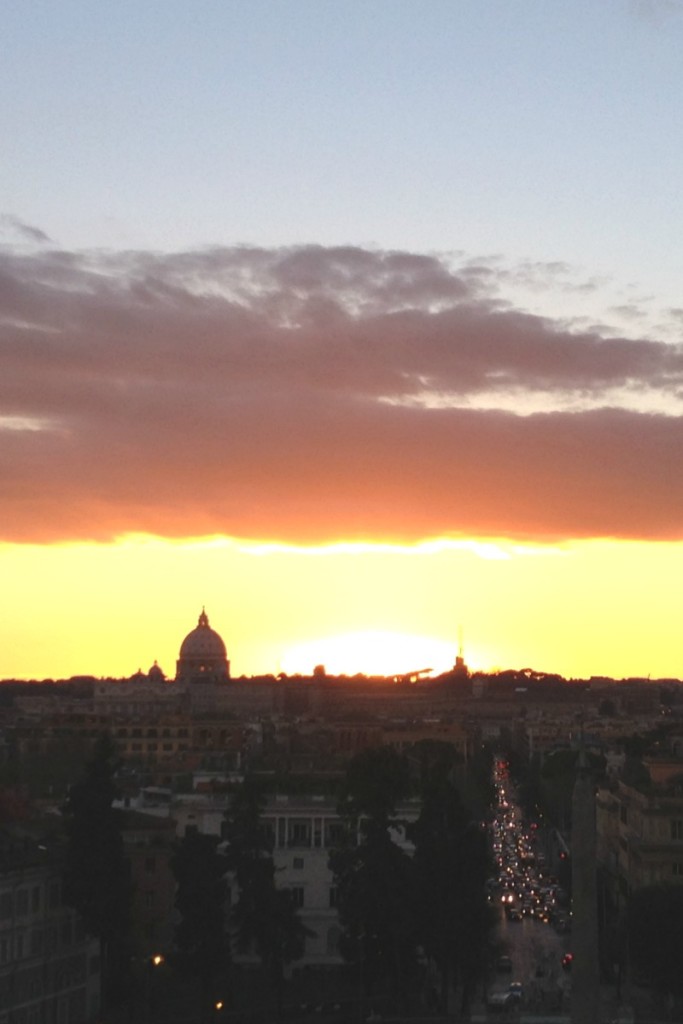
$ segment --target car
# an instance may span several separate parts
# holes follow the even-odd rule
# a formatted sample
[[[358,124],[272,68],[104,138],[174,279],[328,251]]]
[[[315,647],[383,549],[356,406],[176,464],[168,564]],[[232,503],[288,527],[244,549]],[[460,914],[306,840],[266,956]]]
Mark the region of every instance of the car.
[[[494,1011],[503,1011],[520,1004],[523,998],[523,987],[521,982],[511,982],[507,990],[496,990],[488,994],[487,999],[487,1004],[488,1008]]]
[[[508,991],[493,991],[487,997],[487,1007],[493,1011],[503,1011],[514,1004],[515,1000]]]
[[[508,993],[516,999],[520,1001],[523,997],[523,986],[522,982],[518,981],[511,981],[508,987]]]
[[[562,956],[561,961],[561,965],[563,969],[567,971],[571,970],[572,965],[574,957],[574,953],[568,952]]]

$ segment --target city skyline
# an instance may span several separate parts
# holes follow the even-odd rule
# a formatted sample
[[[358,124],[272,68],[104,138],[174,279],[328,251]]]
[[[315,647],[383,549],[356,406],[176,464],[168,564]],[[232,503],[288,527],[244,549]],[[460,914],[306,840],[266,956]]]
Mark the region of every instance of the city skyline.
[[[514,11],[504,3],[291,3],[122,5],[94,12],[81,0],[53,7],[35,0],[9,13],[0,117],[13,157],[1,168],[4,211],[0,225],[0,677],[126,676],[156,659],[171,676],[179,640],[203,605],[225,640],[235,675],[310,672],[317,662],[344,674],[449,668],[461,642],[472,668],[533,668],[566,676],[681,677],[677,582],[683,569],[683,446],[679,204],[682,5],[676,1],[577,3],[562,9],[533,1]]]

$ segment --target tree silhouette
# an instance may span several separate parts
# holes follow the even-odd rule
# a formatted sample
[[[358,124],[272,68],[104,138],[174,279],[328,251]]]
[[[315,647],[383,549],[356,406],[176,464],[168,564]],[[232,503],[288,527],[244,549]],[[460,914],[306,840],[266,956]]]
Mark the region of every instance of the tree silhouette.
[[[345,823],[343,838],[337,848],[331,852],[329,860],[338,894],[339,919],[342,930],[340,948],[344,958],[357,964],[365,993],[371,996],[383,984],[404,1002],[408,1000],[418,970],[414,868],[411,858],[395,841],[396,831],[404,826],[396,817],[396,803],[407,794],[409,786],[409,766],[406,759],[390,747],[364,751],[349,763],[338,809]]]
[[[238,897],[232,908],[230,920],[234,929],[237,948],[242,952],[254,952],[261,962],[276,1000],[277,1010],[281,1009],[285,965],[303,956],[306,936],[312,934],[303,924],[298,915],[290,893],[276,887],[273,855],[273,840],[262,820],[264,793],[252,776],[246,776],[243,783],[233,794],[225,816],[224,835],[227,840],[227,862],[238,888]]]
[[[200,980],[200,1018],[205,1020],[216,994],[215,987],[220,975],[227,971],[230,960],[229,942],[226,929],[227,860],[218,850],[219,837],[189,831],[178,846],[172,860],[172,867],[177,883],[175,903],[181,918],[176,930],[176,943],[179,953],[178,962],[181,969]]]
[[[659,884],[638,889],[631,895],[627,909],[627,928],[631,965],[636,976],[641,975],[655,984],[663,993],[683,996],[683,975],[680,968],[683,963],[683,886]]]
[[[109,735],[105,733],[97,742],[81,779],[71,786],[63,811],[67,841],[63,880],[64,901],[80,913],[89,932],[100,940],[102,972],[102,1002],[106,1004],[119,982],[126,966],[131,903],[133,890],[129,863],[125,855],[119,815],[111,805],[117,794],[114,776],[117,765],[116,749]]]
[[[414,858],[419,908],[419,931],[424,949],[436,966],[441,979],[441,1000],[443,1012],[447,1012],[451,987],[460,989],[463,1007],[468,1006],[477,982],[486,968],[490,938],[495,922],[486,897],[485,882],[491,870],[485,833],[478,824],[470,819],[463,806],[453,780],[455,753],[449,744],[431,743],[415,751],[422,756],[422,796],[420,817],[407,830],[415,846]]]

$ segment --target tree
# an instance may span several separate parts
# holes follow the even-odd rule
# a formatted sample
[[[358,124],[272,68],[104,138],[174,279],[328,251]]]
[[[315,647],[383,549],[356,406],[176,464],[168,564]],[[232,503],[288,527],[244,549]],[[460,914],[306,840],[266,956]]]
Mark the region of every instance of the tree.
[[[306,935],[311,934],[299,918],[290,893],[276,888],[273,855],[273,838],[265,828],[262,818],[264,795],[254,778],[246,775],[243,783],[233,794],[225,816],[224,833],[227,843],[227,863],[238,888],[238,897],[232,909],[230,920],[234,928],[237,947],[242,952],[253,951],[258,956],[269,981],[269,989],[275,994],[278,1012],[281,1008],[285,965],[303,956]]]
[[[679,996],[683,995],[683,975],[680,968],[683,963],[683,886],[659,884],[637,890],[631,895],[627,909],[627,929],[631,968],[636,977],[641,976],[650,981],[664,993]]]
[[[340,949],[346,959],[356,963],[365,993],[374,994],[382,984],[404,1002],[408,1000],[418,971],[415,892],[412,858],[395,841],[397,830],[404,826],[396,817],[396,803],[407,794],[409,786],[409,765],[406,759],[391,748],[383,747],[362,752],[349,763],[340,799],[339,812],[345,823],[344,837],[329,859],[338,894],[339,919],[342,930]]]
[[[97,742],[81,779],[71,786],[63,811],[67,841],[63,879],[64,901],[80,913],[89,932],[100,940],[102,969],[102,1000],[105,1004],[125,970],[133,888],[129,863],[126,859],[118,812],[112,806],[117,793],[114,776],[117,765],[116,749],[109,735],[104,733]]]
[[[200,1019],[204,1020],[216,995],[215,988],[216,980],[229,967],[230,953],[226,929],[227,859],[218,850],[218,837],[189,831],[178,846],[172,861],[172,867],[177,883],[175,903],[181,918],[176,930],[176,943],[179,953],[179,966],[200,981]]]
[[[446,743],[428,743],[415,748],[422,762],[422,795],[420,816],[409,828],[408,833],[415,845],[414,859],[419,909],[419,932],[425,952],[437,967],[441,980],[442,1012],[448,1012],[450,988],[460,988],[464,1009],[468,1006],[477,982],[486,968],[490,937],[495,924],[486,895],[485,883],[491,869],[484,830],[465,811],[454,783],[455,751]]]

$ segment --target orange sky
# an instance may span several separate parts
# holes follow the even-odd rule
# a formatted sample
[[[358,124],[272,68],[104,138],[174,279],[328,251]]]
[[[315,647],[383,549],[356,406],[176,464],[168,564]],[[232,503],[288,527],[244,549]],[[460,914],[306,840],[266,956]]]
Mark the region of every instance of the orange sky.
[[[679,409],[683,363],[681,346],[533,315],[501,296],[495,266],[469,265],[441,257],[357,247],[219,248],[180,252],[66,252],[34,242],[2,248],[0,416],[0,676],[126,675],[156,658],[171,675],[180,642],[205,604],[213,626],[224,636],[236,674],[313,669],[306,661],[338,658],[339,643],[292,653],[303,645],[348,634],[346,672],[377,669],[377,644],[356,634],[382,633],[388,671],[396,671],[393,635],[416,637],[405,649],[406,671],[455,656],[462,627],[466,656],[475,667],[527,667],[573,675],[681,675],[677,587],[683,567],[683,419]]]
[[[500,544],[433,544],[415,548],[305,549],[258,550],[223,541],[184,543],[139,539],[116,545],[10,545],[0,548],[3,578],[11,584],[2,588],[0,627],[1,675],[40,678],[84,674],[126,676],[157,661],[172,676],[181,640],[194,625],[204,603],[212,626],[224,636],[234,675],[310,671],[321,661],[332,671],[407,671],[423,668],[444,669],[454,662],[461,628],[465,654],[473,668],[528,667],[577,677],[594,674],[680,676],[678,584],[683,570],[683,544],[597,541],[538,548]],[[380,638],[350,635],[381,632]]]
[[[461,631],[467,660],[475,667],[532,668],[575,676],[682,676],[680,581],[683,577],[683,371],[680,208],[683,5],[666,0],[611,3],[354,2],[100,3],[4,4],[0,112],[10,158],[3,161],[0,220],[0,676],[127,675],[157,659],[172,676],[180,644],[203,608],[224,638],[236,675],[312,669],[394,671],[453,664]]]

